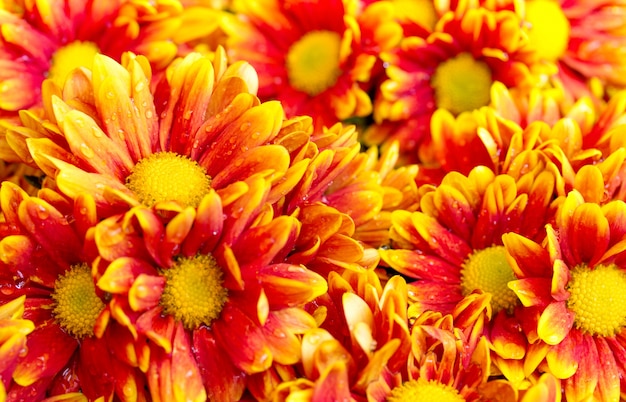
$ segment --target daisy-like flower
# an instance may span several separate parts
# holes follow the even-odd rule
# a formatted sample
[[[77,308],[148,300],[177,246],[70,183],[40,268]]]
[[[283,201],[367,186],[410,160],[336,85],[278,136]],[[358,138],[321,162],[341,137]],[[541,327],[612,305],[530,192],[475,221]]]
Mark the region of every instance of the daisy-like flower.
[[[588,83],[591,79],[599,80],[606,84],[622,87],[626,84],[626,52],[623,47],[626,43],[625,25],[626,7],[621,2],[603,1],[580,2],[565,0],[529,0],[524,2],[524,13],[525,29],[528,33],[530,45],[535,49],[539,58],[557,63],[559,68],[559,76],[563,83],[564,88],[576,98],[582,95],[591,93]]]
[[[411,351],[404,370],[398,371],[385,370],[379,378],[369,384],[367,388],[367,400],[383,402],[426,401],[436,400],[450,402],[473,401],[481,400],[481,394],[487,382],[490,371],[490,355],[488,343],[482,333],[482,328],[490,313],[488,294],[470,296],[455,309],[452,314],[445,315],[429,312],[417,318],[411,330]]]
[[[25,296],[20,296],[10,301],[3,303],[0,307],[0,400],[6,401],[6,388],[10,385],[13,373],[20,357],[27,353],[26,342],[26,338],[35,328],[32,321],[23,318],[25,308],[24,304]]]
[[[626,301],[623,290],[626,285],[623,250],[625,232],[622,222],[626,207],[624,201],[612,201],[601,206],[584,200],[580,193],[572,190],[560,207],[554,224],[546,225],[547,239],[541,244],[516,233],[504,234],[503,241],[517,279],[510,283],[510,287],[520,299],[524,307],[523,326],[530,342],[537,345],[545,357],[539,369],[547,371],[563,380],[566,401],[581,401],[593,399],[605,401],[618,401],[626,388],[624,380],[626,347]],[[535,366],[543,359],[537,359]]]
[[[383,52],[381,56],[388,65],[386,71],[388,78],[381,84],[375,100],[374,109],[375,124],[369,127],[363,136],[366,144],[380,144],[389,139],[398,139],[403,146],[405,159],[416,162],[424,158],[422,146],[427,147],[429,143],[431,114],[438,109],[445,109],[454,115],[477,109],[490,103],[490,90],[493,82],[501,82],[507,87],[522,87],[529,88],[537,84],[549,70],[543,71],[534,60],[531,47],[527,46],[520,24],[520,18],[515,12],[507,10],[495,11],[484,8],[468,8],[459,6],[456,10],[447,12],[440,18],[434,31],[426,37],[406,36],[399,46],[388,52]]]
[[[256,173],[271,177],[273,185],[272,201],[278,201],[298,183],[305,173],[311,158],[318,152],[318,148],[310,144],[310,118],[285,123],[282,108],[278,102],[260,103],[256,95],[257,76],[248,64],[240,62],[227,67],[224,53],[219,51],[214,62],[198,53],[192,53],[174,63],[152,93],[150,88],[151,70],[143,56],[127,55],[121,65],[105,55],[96,55],[92,73],[77,69],[68,79],[62,92],[49,81],[44,86],[51,91],[46,98],[46,117],[53,122],[41,120],[28,120],[28,126],[11,133],[15,150],[26,160],[30,159],[54,180],[60,191],[74,199],[83,193],[93,194],[99,210],[118,211],[140,203],[149,206],[164,201],[176,201],[182,205],[197,206],[210,189],[224,188]],[[323,157],[336,158],[334,167],[323,166],[329,171],[346,163],[330,148]],[[321,175],[315,183],[329,181],[333,178]],[[317,191],[323,192],[324,184]]]
[[[6,306],[17,297],[23,297],[25,309],[23,317],[32,321],[36,328],[26,337],[26,351],[18,356],[11,378],[2,378],[10,382],[7,386],[7,401],[37,400],[68,393],[81,392],[91,400],[101,397],[108,399],[115,397],[121,400],[141,400],[145,398],[143,374],[139,369],[145,356],[140,348],[135,348],[130,332],[116,324],[107,325],[110,314],[103,294],[97,291],[92,277],[90,265],[94,258],[93,226],[97,220],[94,201],[86,195],[73,202],[50,190],[42,190],[39,197],[31,197],[12,183],[4,182],[0,190],[0,200],[5,220],[2,225],[2,237],[0,241],[0,260],[2,264],[0,303]]]
[[[239,400],[244,392],[248,375],[263,372],[274,364],[291,365],[300,361],[300,334],[316,326],[316,320],[302,307],[327,291],[326,279],[302,266],[284,262],[284,258],[294,247],[300,228],[300,222],[292,216],[275,216],[267,204],[272,184],[258,173],[224,190],[211,189],[196,208],[182,207],[175,203],[161,204],[164,208],[137,206],[122,215],[106,218],[96,229],[95,240],[102,257],[97,262],[98,288],[111,295],[112,317],[127,327],[138,340],[147,336],[150,357],[147,369],[148,384],[152,400],[201,400],[228,401]]]
[[[177,1],[159,1],[155,2],[118,0],[93,4],[85,0],[81,0],[69,3],[57,0],[35,1],[16,0],[18,11],[14,12],[0,10],[0,19],[3,29],[0,39],[0,58],[3,64],[0,74],[0,80],[3,84],[0,90],[0,109],[5,112],[13,112],[41,104],[41,83],[47,77],[61,85],[69,71],[80,66],[90,67],[95,54],[102,53],[119,60],[123,52],[130,51],[147,55],[156,68],[164,68],[178,53],[177,45],[171,40],[172,33],[179,28],[180,21],[176,18],[182,11],[182,6]]]
[[[284,2],[273,0],[264,0],[256,2],[236,1],[232,6],[238,18],[228,30],[227,48],[231,60],[245,60],[251,63],[258,72],[260,80],[259,95],[262,100],[277,99],[283,103],[288,117],[307,114],[313,117],[317,129],[351,117],[369,115],[372,111],[371,99],[367,92],[371,74],[379,53],[394,46],[401,37],[401,28],[395,21],[391,2],[377,2],[358,12],[341,0],[324,0],[313,3],[303,0]]]
[[[286,377],[279,368],[256,378],[254,384],[255,397],[261,400],[283,401],[298,397],[302,400],[313,401],[360,400],[365,398],[368,386],[372,381],[378,379],[385,368],[394,372],[400,370],[405,364],[411,347],[407,315],[407,293],[405,280],[399,274],[389,279],[383,287],[374,271],[359,272],[346,271],[342,276],[336,273],[329,274],[329,288],[327,293],[317,298],[310,307],[321,322],[320,327],[307,331],[302,340],[302,362]],[[281,382],[272,382],[278,378]]]

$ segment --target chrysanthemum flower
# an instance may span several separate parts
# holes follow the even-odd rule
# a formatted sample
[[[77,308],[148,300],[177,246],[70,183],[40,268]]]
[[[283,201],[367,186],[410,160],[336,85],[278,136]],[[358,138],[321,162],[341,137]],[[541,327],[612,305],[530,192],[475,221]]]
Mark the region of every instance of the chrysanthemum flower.
[[[566,401],[580,401],[594,399],[605,401],[618,401],[626,388],[624,380],[626,347],[626,301],[623,290],[626,285],[626,271],[624,267],[624,236],[623,217],[626,212],[626,204],[622,201],[609,202],[601,206],[584,200],[580,193],[572,190],[560,208],[554,224],[546,226],[547,238],[543,245],[516,233],[504,234],[503,240],[517,279],[510,283],[510,287],[520,299],[524,307],[523,326],[530,342],[543,352],[546,362],[538,367],[563,380]],[[534,366],[538,365],[543,359],[534,361]]]
[[[54,178],[60,190],[74,199],[83,193],[93,194],[99,209],[115,210],[116,206],[141,203],[150,206],[163,201],[176,201],[183,205],[197,206],[211,188],[220,189],[257,173],[271,177],[274,187],[271,200],[278,201],[298,183],[318,149],[310,145],[311,119],[299,119],[294,122],[284,122],[283,110],[278,102],[260,103],[256,95],[257,76],[247,63],[237,63],[227,67],[223,52],[214,62],[198,53],[192,53],[174,64],[152,94],[150,87],[151,71],[145,58],[128,54],[122,65],[103,55],[96,56],[92,73],[77,69],[69,78],[62,92],[52,85],[43,85],[51,91],[46,98],[46,117],[53,122],[27,118],[30,126],[11,132],[11,145],[24,160],[31,158],[49,177]],[[346,163],[337,155],[334,168],[324,167],[331,171]],[[333,179],[321,174],[314,183],[324,183]],[[323,154],[333,160],[336,152],[331,149]]]
[[[413,303],[412,310],[418,313],[431,310],[447,314],[465,297],[478,290],[489,294],[494,315],[486,328],[486,334],[495,352],[513,361],[500,370],[507,370],[526,355],[527,339],[517,334],[515,312],[520,304],[516,294],[506,285],[516,277],[507,259],[501,236],[508,232],[522,233],[530,238],[541,240],[545,223],[551,221],[554,213],[551,205],[554,197],[558,173],[540,168],[524,172],[517,179],[507,174],[497,175],[483,166],[472,170],[467,177],[453,171],[447,174],[440,185],[422,195],[419,212],[399,211],[392,212],[391,249],[379,249],[384,264],[414,280],[408,284],[409,294]],[[516,381],[525,380],[515,376]]]
[[[262,100],[277,99],[283,103],[287,116],[307,115],[312,116],[318,129],[350,117],[370,115],[372,108],[371,99],[367,92],[371,73],[379,52],[395,45],[401,36],[401,27],[395,22],[391,2],[376,2],[359,13],[349,8],[342,0],[302,1],[283,2],[275,0],[264,0],[255,2],[240,1],[233,4],[233,10],[239,18],[238,22],[228,29],[227,49],[232,60],[245,60],[251,63],[259,74],[259,95]]]
[[[0,303],[4,304],[17,297],[25,297],[24,318],[32,321],[36,327],[26,340],[27,351],[19,356],[7,392],[7,401],[42,400],[46,397],[79,391],[92,400],[99,397],[135,400],[145,398],[143,375],[139,368],[145,356],[140,348],[135,348],[131,334],[121,326],[113,324],[107,325],[110,313],[102,293],[97,291],[92,277],[90,265],[94,258],[93,227],[97,220],[93,198],[84,195],[74,203],[49,190],[40,192],[41,198],[31,197],[12,183],[3,182],[0,192],[0,201],[6,222],[2,224],[2,237],[0,241],[0,260],[2,264]]]
[[[10,386],[13,373],[20,357],[27,353],[26,342],[26,338],[35,328],[32,321],[23,318],[25,308],[24,304],[25,296],[21,296],[0,305],[0,400],[6,401],[6,389]]]
[[[149,339],[150,358],[147,370],[148,384],[153,400],[203,400],[228,401],[239,400],[246,386],[247,375],[263,372],[273,364],[292,365],[300,360],[300,334],[316,326],[316,321],[303,309],[304,305],[327,291],[327,284],[324,278],[300,265],[285,263],[284,258],[293,248],[300,229],[299,220],[289,216],[274,217],[271,208],[265,208],[272,184],[261,175],[256,175],[220,191],[211,189],[196,208],[167,204],[163,209],[138,206],[121,215],[107,218],[96,228],[95,239],[102,258],[98,262],[98,287],[111,295],[112,317],[129,328],[139,340],[143,335]]]
[[[477,109],[490,103],[490,90],[493,82],[501,82],[507,87],[532,87],[540,81],[540,77],[549,71],[541,71],[533,61],[532,50],[528,47],[521,29],[519,15],[509,10],[495,11],[482,8],[460,8],[443,15],[432,33],[425,38],[414,36],[405,37],[399,46],[392,51],[384,52],[381,56],[388,65],[386,70],[388,79],[381,84],[375,101],[374,119],[376,123],[365,132],[364,141],[369,144],[379,144],[390,138],[399,140],[409,161],[419,161],[419,148],[429,144],[431,115],[437,109],[445,109],[454,115]]]
[[[524,19],[530,44],[537,52],[537,57],[557,63],[559,68],[559,76],[566,91],[572,93],[577,97],[591,92],[587,85],[590,79],[598,79],[607,84],[622,87],[626,84],[626,40],[625,27],[626,7],[618,1],[597,1],[583,2],[563,0],[529,0],[524,3]]]
[[[69,3],[55,0],[37,1],[17,1],[19,12],[0,11],[0,21],[3,27],[0,43],[0,59],[3,63],[0,78],[3,84],[0,93],[0,110],[13,112],[41,104],[41,82],[48,77],[61,85],[68,72],[79,66],[91,66],[94,55],[100,52],[119,60],[123,52],[130,51],[147,55],[153,65],[163,69],[177,54],[177,45],[170,39],[173,32],[179,28],[180,22],[176,17],[182,12],[182,6],[176,1],[159,1],[155,2],[118,0],[93,4],[84,0]]]
[[[380,377],[368,385],[367,396],[369,401],[390,401],[394,402],[430,400],[451,401],[481,401],[482,388],[486,386],[490,371],[490,353],[487,340],[482,334],[482,328],[490,313],[489,302],[489,295],[476,295],[470,297],[456,308],[452,314],[444,315],[428,312],[418,318],[411,330],[411,353],[406,362],[406,370],[398,371],[385,370]]]
[[[274,373],[268,372],[256,378],[251,388],[259,400],[286,401],[297,397],[311,401],[364,400],[369,383],[380,377],[384,368],[396,372],[404,366],[411,347],[407,315],[407,294],[405,281],[398,275],[391,277],[383,287],[373,271],[357,273],[346,271],[343,277],[336,273],[329,275],[329,292],[317,298],[311,306],[321,323],[319,327],[305,332],[302,342],[302,362],[285,378],[280,378],[278,368]],[[273,383],[277,377],[283,381]]]

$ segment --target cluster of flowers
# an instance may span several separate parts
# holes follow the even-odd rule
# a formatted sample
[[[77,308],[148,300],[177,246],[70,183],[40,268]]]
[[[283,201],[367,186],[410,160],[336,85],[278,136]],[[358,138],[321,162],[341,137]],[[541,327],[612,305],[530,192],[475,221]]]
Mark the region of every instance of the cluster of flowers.
[[[5,0],[0,3],[0,401],[524,401],[618,401],[626,399],[626,185],[626,4],[609,0],[230,0]]]

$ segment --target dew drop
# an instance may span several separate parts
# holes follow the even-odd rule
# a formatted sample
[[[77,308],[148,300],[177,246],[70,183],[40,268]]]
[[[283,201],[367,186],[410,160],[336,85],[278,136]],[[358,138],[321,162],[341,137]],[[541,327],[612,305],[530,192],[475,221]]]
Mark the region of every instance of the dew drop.
[[[80,150],[83,155],[88,158],[90,158],[94,157],[94,151],[87,145],[83,143],[83,144],[80,145]]]
[[[183,115],[183,119],[188,120],[190,119],[193,113],[193,110],[189,110],[185,111]]]
[[[92,129],[92,134],[93,132],[94,137],[99,138],[101,138],[103,136],[103,132],[97,127],[94,126]]]
[[[142,91],[145,87],[145,86],[144,82],[138,82],[135,86],[135,91],[138,92]]]
[[[105,96],[108,99],[112,99],[116,96],[115,95],[112,91],[110,91],[106,93]]]
[[[153,116],[153,112],[149,110],[148,109],[145,113],[145,117],[148,119],[151,119]]]
[[[248,130],[251,126],[251,122],[247,122],[243,123],[240,127],[240,130],[243,131]]]
[[[49,213],[47,209],[42,206],[37,206],[36,212],[37,216],[40,220],[44,220],[48,219],[49,215]]]

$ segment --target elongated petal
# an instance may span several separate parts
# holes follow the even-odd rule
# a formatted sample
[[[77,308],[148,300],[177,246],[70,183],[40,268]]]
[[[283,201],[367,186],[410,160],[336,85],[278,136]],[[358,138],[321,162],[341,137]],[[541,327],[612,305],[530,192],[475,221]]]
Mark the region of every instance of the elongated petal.
[[[546,307],[539,319],[537,330],[539,338],[551,345],[559,344],[568,334],[572,328],[574,321],[574,314],[567,309],[565,302],[555,302]]]

